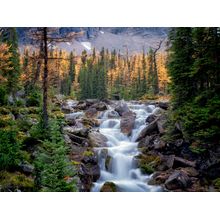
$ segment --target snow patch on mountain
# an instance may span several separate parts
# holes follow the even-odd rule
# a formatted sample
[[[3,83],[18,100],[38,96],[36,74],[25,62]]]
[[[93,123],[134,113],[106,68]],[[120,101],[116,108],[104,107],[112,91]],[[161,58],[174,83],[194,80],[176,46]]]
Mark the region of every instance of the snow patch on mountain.
[[[91,50],[92,48],[91,43],[89,42],[81,42],[81,43],[87,50]]]

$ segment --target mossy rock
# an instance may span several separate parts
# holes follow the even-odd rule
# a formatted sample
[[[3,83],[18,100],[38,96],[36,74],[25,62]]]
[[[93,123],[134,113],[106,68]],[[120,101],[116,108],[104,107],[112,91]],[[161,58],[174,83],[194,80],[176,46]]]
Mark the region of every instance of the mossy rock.
[[[51,112],[51,117],[57,119],[64,119],[65,115],[65,114],[60,111],[53,111],[55,112]]]
[[[150,174],[154,172],[155,172],[156,168],[157,167],[159,166],[161,162],[161,158],[159,156],[155,155],[147,154],[149,155],[141,155],[139,158],[139,166],[142,172],[146,174]]]
[[[0,174],[0,191],[19,191],[17,190],[24,191],[33,191],[34,189],[34,180],[26,176],[25,175],[18,172],[14,173],[10,173],[6,171],[1,171]]]
[[[213,183],[214,186],[217,191],[220,191],[220,178],[218,178],[214,180]]]
[[[94,152],[89,150],[87,150],[83,152],[83,157],[87,157],[94,156]]]
[[[82,164],[78,161],[72,160],[71,163],[72,165],[76,166]]]
[[[117,192],[117,188],[115,184],[112,182],[105,182],[103,186],[101,187],[100,192]]]

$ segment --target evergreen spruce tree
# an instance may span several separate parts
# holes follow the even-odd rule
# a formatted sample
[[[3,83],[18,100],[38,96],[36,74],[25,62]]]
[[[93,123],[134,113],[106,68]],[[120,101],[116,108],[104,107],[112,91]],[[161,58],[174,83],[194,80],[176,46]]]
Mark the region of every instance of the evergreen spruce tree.
[[[70,191],[76,191],[76,187],[74,181],[67,182],[67,178],[71,175],[73,175],[73,171],[68,159],[67,154],[67,149],[61,132],[59,122],[55,121],[50,122],[48,138],[43,141],[42,148],[37,156],[35,164],[36,170],[36,185],[43,191],[55,192]]]

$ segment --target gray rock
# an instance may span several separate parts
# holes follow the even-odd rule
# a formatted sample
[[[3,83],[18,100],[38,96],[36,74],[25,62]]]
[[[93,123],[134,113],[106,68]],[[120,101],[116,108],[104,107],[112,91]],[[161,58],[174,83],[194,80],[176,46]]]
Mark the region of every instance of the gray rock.
[[[120,127],[122,132],[123,133],[129,136],[130,135],[131,135],[133,127],[134,127],[135,119],[135,114],[133,112],[129,111],[130,112],[124,112],[121,119],[120,123]]]
[[[123,113],[128,112],[130,111],[126,103],[124,102],[119,102],[115,108],[115,111],[119,113],[120,116],[124,115],[123,114]]]
[[[146,127],[141,131],[136,140],[137,141],[139,141],[148,135],[151,135],[155,133],[158,133],[157,120],[157,119],[155,120],[148,125],[146,125]]]
[[[182,171],[177,171],[177,170],[173,172],[165,182],[165,186],[168,190],[185,189],[190,186],[191,182],[190,178],[189,177],[186,173]]]
[[[96,108],[92,107],[90,107],[85,111],[85,115],[89,118],[91,118],[96,117],[98,112]]]
[[[34,166],[30,165],[32,164],[26,163],[21,163],[23,164],[19,164],[21,165],[19,166],[24,173],[28,174],[32,174],[34,171]]]
[[[102,111],[107,110],[107,105],[103,102],[100,101],[100,102],[94,104],[90,107],[97,109],[95,110]]]
[[[145,122],[148,123],[150,123],[154,121],[157,117],[156,115],[152,114],[147,117]]]
[[[89,141],[89,145],[90,143],[91,147],[107,147],[107,143],[108,139],[105,136],[98,132],[94,131],[92,133],[91,131],[88,135]]]

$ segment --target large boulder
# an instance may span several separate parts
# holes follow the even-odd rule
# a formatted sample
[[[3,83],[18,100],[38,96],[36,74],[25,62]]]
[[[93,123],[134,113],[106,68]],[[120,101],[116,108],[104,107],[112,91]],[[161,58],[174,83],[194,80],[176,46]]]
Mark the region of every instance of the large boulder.
[[[116,105],[115,110],[115,111],[119,113],[120,117],[121,116],[125,113],[130,111],[129,108],[125,102],[120,102]]]
[[[157,119],[155,120],[148,125],[146,125],[146,127],[141,131],[136,140],[137,141],[139,141],[148,135],[152,135],[153,134],[158,133],[157,120]]]
[[[91,147],[107,147],[107,143],[108,139],[103,135],[100,133],[96,131],[93,131],[89,133],[88,137],[89,139],[89,143]]]
[[[162,109],[167,110],[169,107],[169,102],[159,102],[158,104],[158,108],[159,107]]]
[[[103,186],[101,187],[100,192],[117,192],[117,188],[115,184],[112,182],[105,182]]]
[[[96,108],[92,107],[90,107],[85,111],[85,115],[89,118],[92,118],[97,116],[98,112]]]
[[[176,171],[173,172],[165,182],[165,187],[169,190],[175,190],[179,189],[183,190],[190,186],[191,182],[190,178],[189,177],[185,172],[176,170]]]
[[[158,117],[156,115],[152,114],[150,114],[146,119],[145,123],[146,121],[146,123],[150,123],[154,121],[156,121],[154,120]]]
[[[97,164],[85,163],[87,164],[82,163],[80,167],[79,174],[80,180],[82,184],[81,189],[82,187],[82,191],[87,191],[88,193],[91,189],[93,182],[97,181],[99,179],[100,175],[100,169],[98,164],[96,163]]]
[[[164,171],[169,169],[173,167],[174,161],[174,155],[164,155],[160,154],[160,162],[156,168],[156,170],[160,171]]]
[[[172,170],[169,170],[165,171],[158,171],[154,173],[151,177],[148,182],[149,185],[160,185],[165,183],[165,182],[169,177],[173,171]]]
[[[123,133],[127,135],[131,135],[133,127],[134,127],[135,119],[135,114],[132,112],[131,111],[123,113],[120,123],[120,127],[122,132]]]
[[[63,111],[66,115],[67,114],[74,112],[74,109],[70,106],[66,104],[65,104],[61,106],[62,113]]]
[[[94,108],[98,111],[102,111],[107,110],[107,105],[103,102],[99,101],[101,102],[98,102],[92,105],[91,107]]]
[[[82,137],[87,137],[89,130],[89,129],[83,126],[83,125],[79,123],[75,126],[67,126],[63,127],[63,129],[64,133],[71,134]]]

